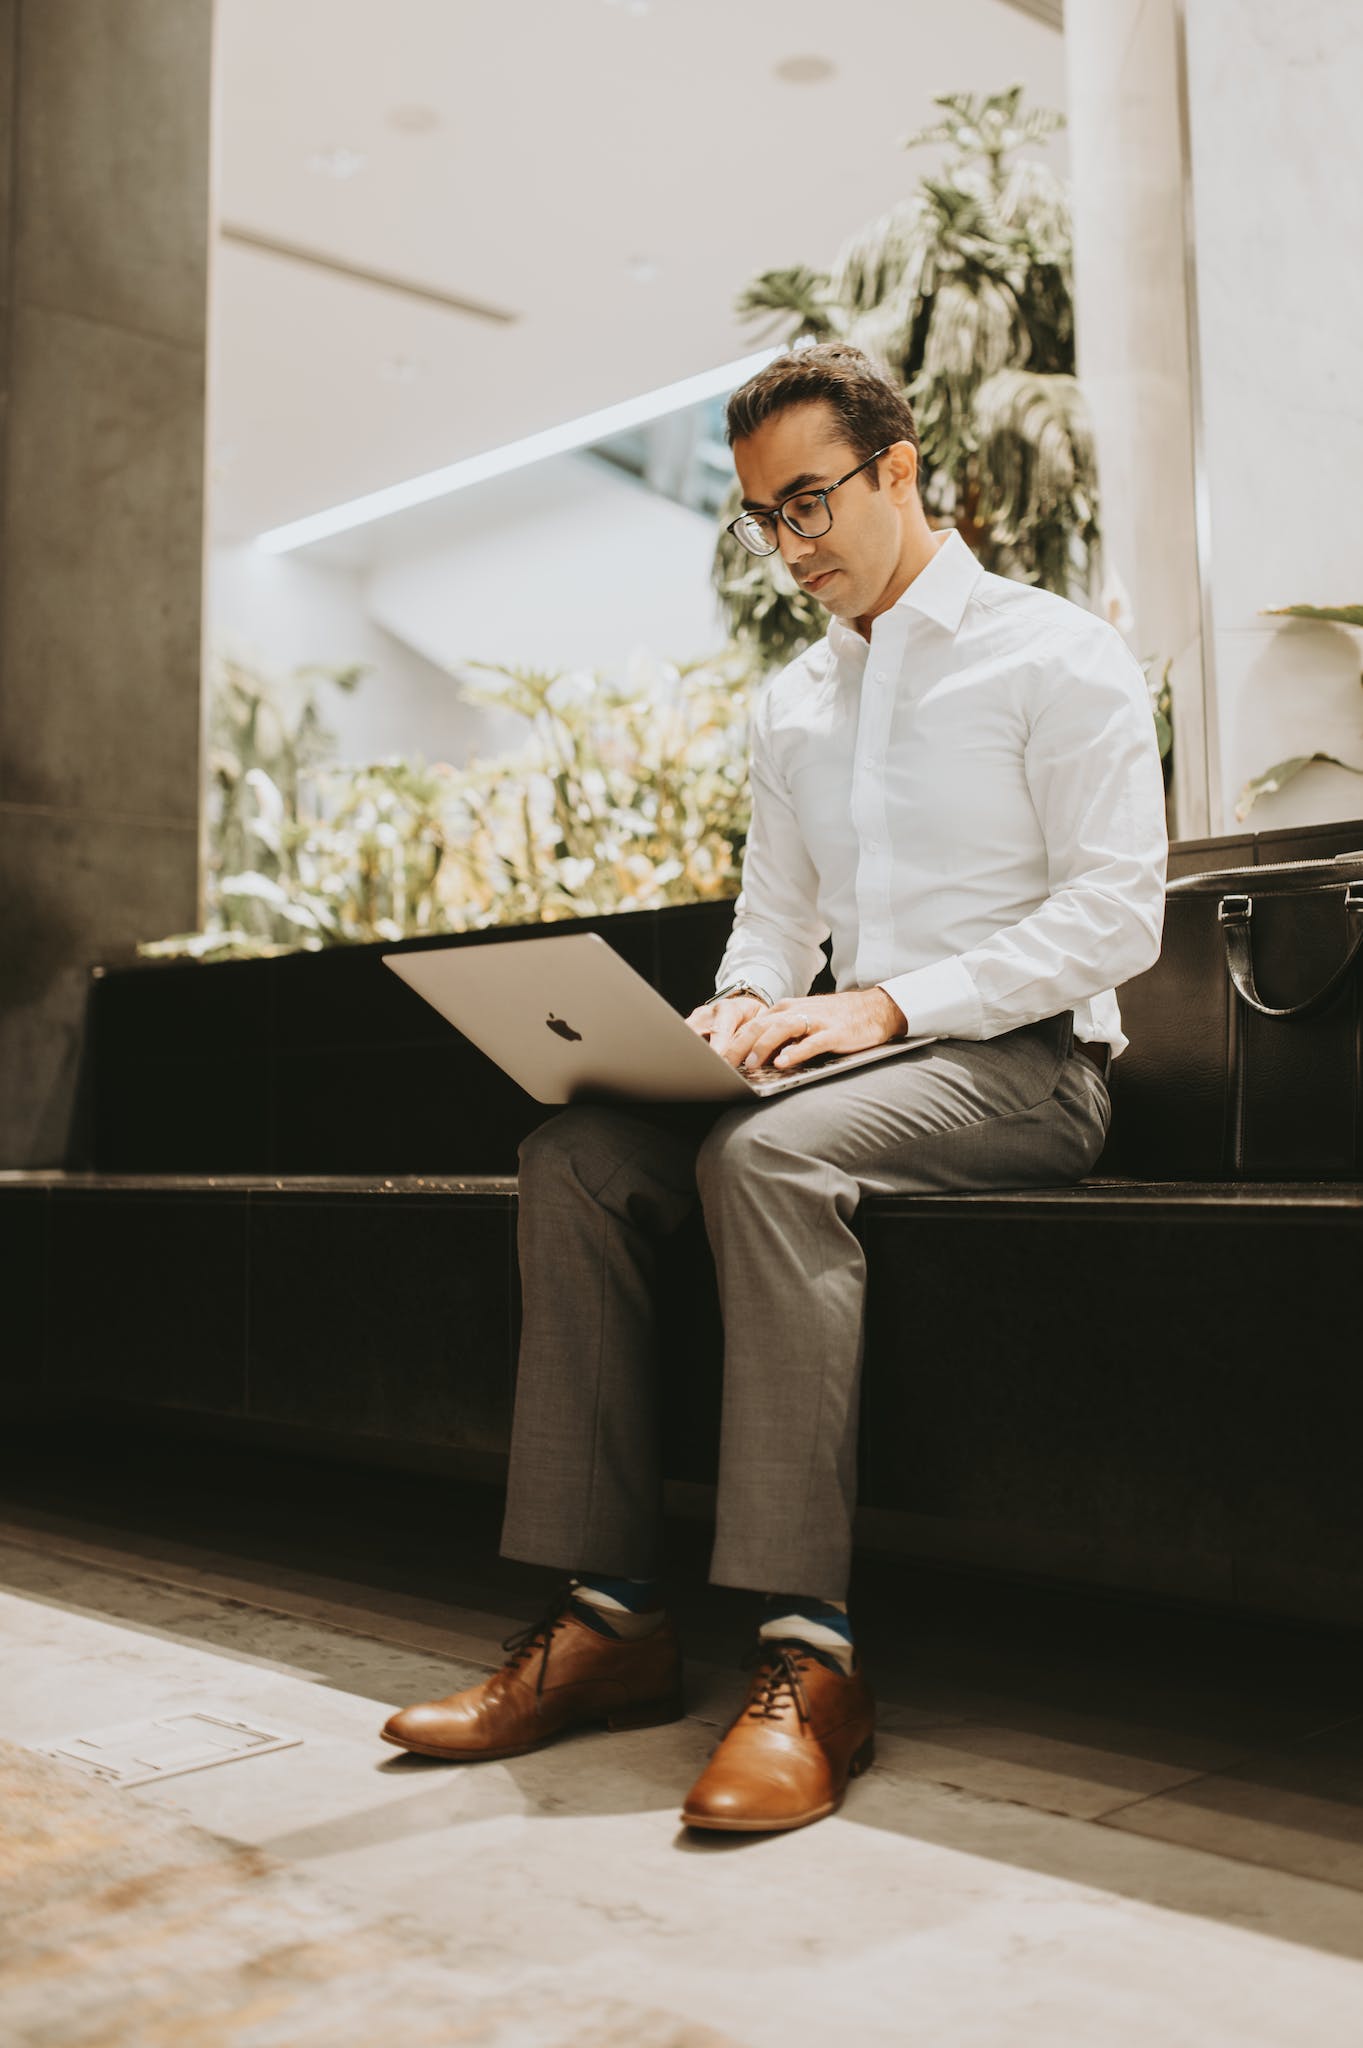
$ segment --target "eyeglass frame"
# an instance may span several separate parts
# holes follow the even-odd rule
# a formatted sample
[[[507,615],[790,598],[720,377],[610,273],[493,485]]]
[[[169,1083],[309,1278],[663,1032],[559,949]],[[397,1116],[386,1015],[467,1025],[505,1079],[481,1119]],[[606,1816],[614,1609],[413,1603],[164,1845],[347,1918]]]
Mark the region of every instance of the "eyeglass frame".
[[[831,530],[834,520],[827,501],[832,492],[868,468],[896,444],[887,444],[832,484],[821,489],[805,488],[791,492],[767,513],[759,513],[745,508],[726,529],[740,546],[756,558],[763,558],[779,552],[779,530],[772,546],[760,552],[749,547],[735,531],[744,518],[768,517],[780,521],[800,539],[818,539]],[[795,497],[817,497],[822,501],[828,524],[816,534],[806,534],[796,527],[785,512],[785,506]]]

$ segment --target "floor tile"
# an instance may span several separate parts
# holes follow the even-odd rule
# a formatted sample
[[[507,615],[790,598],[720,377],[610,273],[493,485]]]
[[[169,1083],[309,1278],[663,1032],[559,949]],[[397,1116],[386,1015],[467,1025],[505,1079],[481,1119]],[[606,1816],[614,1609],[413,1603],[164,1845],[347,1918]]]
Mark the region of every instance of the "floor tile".
[[[896,1735],[881,1746],[881,1762],[893,1778],[905,1784],[921,1780],[1080,1819],[1094,1819],[1137,1798],[1186,1782],[1198,1772],[1110,1746],[1059,1740],[1022,1728],[966,1723],[918,1734]]]
[[[1105,1818],[1115,1828],[1363,1891],[1363,1716],[1284,1747],[1251,1759],[1242,1765],[1113,1812]]]
[[[303,1738],[298,1747],[120,1794],[267,1854],[324,1896],[392,1914],[497,2012],[551,2008],[566,2017],[542,2048],[702,2048],[788,2048],[792,2029],[878,2048],[910,2041],[972,2048],[1351,2048],[1363,2035],[1363,1918],[1350,1883],[1363,1764],[1363,1716],[1287,1743],[1343,1687],[1331,1656],[1302,1646],[1255,1717],[1237,1712],[1237,1687],[1263,1653],[1241,1633],[1189,1635],[1185,1662],[1146,1653],[1182,1640],[1167,1620],[1079,1626],[1079,1609],[980,1598],[975,1606],[866,1581],[867,1617],[887,1672],[880,1759],[831,1820],[787,1836],[705,1838],[679,1828],[679,1801],[744,1693],[742,1607],[681,1588],[697,1619],[687,1718],[668,1727],[614,1735],[588,1730],[531,1756],[464,1768],[404,1755],[377,1740],[389,1705],[451,1690],[499,1659],[501,1637],[538,1596],[532,1582],[450,1537],[443,1601],[406,1569],[400,1545],[352,1576],[316,1526],[271,1571],[261,1523],[242,1516],[255,1547],[234,1557],[222,1531],[196,1545],[190,1521],[162,1557],[146,1528],[25,1526],[12,1509],[0,1552],[0,1736],[33,1743],[165,1706],[224,1706]],[[1149,1817],[1197,1810],[1237,1786],[1253,1829],[1232,1841],[1164,1836]]]

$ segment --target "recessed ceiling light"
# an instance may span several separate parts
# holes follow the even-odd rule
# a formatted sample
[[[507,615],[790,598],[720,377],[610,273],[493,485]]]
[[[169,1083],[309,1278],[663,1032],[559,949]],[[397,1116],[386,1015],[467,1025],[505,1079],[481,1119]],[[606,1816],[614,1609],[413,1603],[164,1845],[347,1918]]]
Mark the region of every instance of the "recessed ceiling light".
[[[833,61],[823,56],[807,54],[792,56],[778,62],[773,68],[773,75],[784,82],[795,84],[807,84],[823,82],[834,76],[837,68]]]
[[[394,355],[383,360],[379,366],[379,375],[386,381],[399,384],[412,384],[424,373],[426,365],[418,359],[402,355]]]
[[[392,108],[386,118],[388,126],[400,133],[411,135],[428,133],[443,126],[443,117],[438,109],[428,105],[415,103]]]
[[[364,166],[366,159],[364,154],[344,146],[337,146],[329,149],[314,152],[307,158],[307,167],[314,174],[331,177],[337,180],[346,180],[356,175]]]
[[[626,275],[630,281],[641,284],[651,283],[656,280],[660,273],[660,268],[656,261],[646,255],[636,255],[628,258],[624,266]]]
[[[650,11],[652,0],[607,0],[607,4],[619,7],[625,12],[635,16],[642,16]]]

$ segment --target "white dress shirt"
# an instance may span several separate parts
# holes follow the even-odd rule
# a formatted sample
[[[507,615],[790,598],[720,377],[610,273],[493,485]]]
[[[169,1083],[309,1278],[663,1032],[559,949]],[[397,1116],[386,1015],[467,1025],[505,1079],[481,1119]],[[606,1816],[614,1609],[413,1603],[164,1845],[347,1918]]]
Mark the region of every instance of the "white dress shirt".
[[[775,998],[803,995],[823,965],[820,947],[829,934],[838,990],[883,986],[907,1017],[909,1034],[986,1039],[1071,1008],[1077,1038],[1125,1050],[1115,987],[1155,962],[1162,932],[1167,846],[1161,764],[1143,672],[1112,626],[1052,593],[987,573],[954,530],[892,608],[874,619],[869,643],[842,620],[758,693],[751,734],[752,817],[733,929],[716,986],[748,979]]]

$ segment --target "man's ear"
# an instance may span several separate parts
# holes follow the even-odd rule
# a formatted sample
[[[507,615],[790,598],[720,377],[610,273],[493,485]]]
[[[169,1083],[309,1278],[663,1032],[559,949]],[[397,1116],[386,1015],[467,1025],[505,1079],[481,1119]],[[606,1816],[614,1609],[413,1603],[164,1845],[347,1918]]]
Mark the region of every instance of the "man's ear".
[[[885,482],[883,487],[888,489],[896,502],[903,502],[916,491],[919,465],[918,452],[910,441],[902,440],[891,445],[886,454]]]

